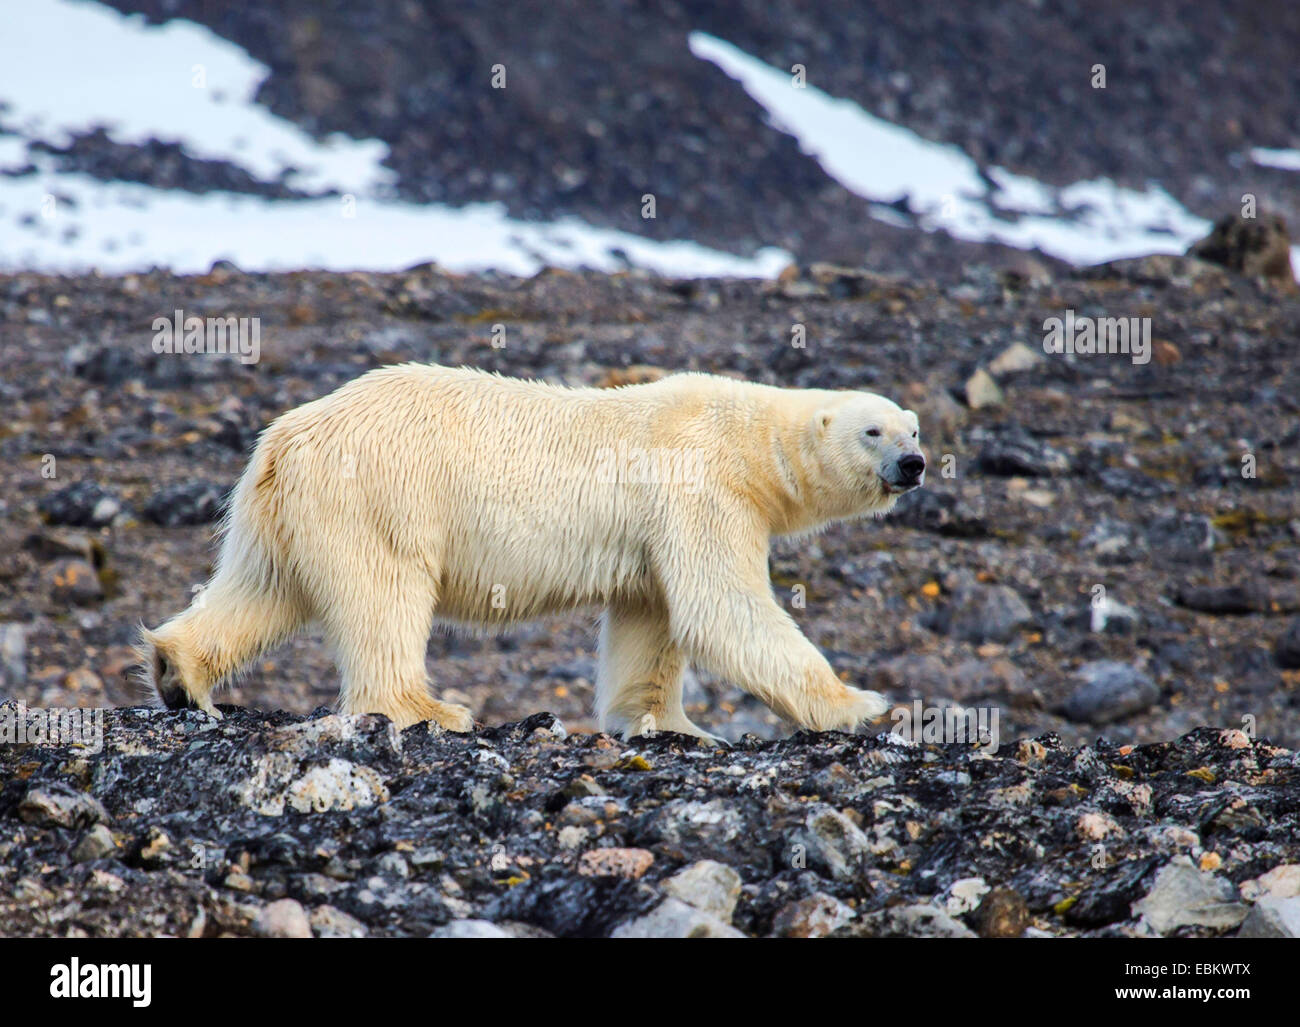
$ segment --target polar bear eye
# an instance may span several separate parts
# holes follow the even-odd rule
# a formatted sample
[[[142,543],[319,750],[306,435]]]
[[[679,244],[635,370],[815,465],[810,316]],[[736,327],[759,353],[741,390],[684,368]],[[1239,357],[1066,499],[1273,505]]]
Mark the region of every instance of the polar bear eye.
[[[913,439],[918,437],[918,431],[914,430],[912,434]]]
[[[874,427],[865,428],[863,433],[864,437],[877,438],[881,436],[881,429]]]

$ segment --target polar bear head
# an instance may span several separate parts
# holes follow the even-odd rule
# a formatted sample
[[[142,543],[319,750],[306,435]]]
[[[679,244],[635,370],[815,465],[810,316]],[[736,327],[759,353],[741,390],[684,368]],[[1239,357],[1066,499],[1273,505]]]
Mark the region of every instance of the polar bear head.
[[[926,461],[920,447],[918,418],[914,412],[905,410],[881,395],[852,391],[819,408],[814,417],[813,429],[820,473],[818,485],[831,517],[842,518],[886,513],[893,507],[899,496],[923,485]]]

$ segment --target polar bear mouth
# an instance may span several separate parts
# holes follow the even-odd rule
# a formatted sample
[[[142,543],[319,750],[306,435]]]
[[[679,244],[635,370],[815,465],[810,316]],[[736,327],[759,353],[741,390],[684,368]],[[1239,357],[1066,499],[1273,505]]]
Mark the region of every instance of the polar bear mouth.
[[[916,481],[908,483],[900,483],[892,482],[881,474],[878,474],[882,489],[886,495],[900,495],[914,490],[920,487],[921,481]]]

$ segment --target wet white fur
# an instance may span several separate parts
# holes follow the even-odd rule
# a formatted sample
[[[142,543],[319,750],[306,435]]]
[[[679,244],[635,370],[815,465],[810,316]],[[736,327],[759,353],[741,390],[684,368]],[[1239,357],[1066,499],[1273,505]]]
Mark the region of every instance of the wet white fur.
[[[917,452],[916,417],[882,397],[866,393],[783,389],[691,373],[612,390],[576,389],[422,364],[381,368],[280,417],[266,430],[232,496],[215,573],[191,607],[141,638],[146,675],[155,690],[182,688],[192,703],[213,713],[211,690],[249,661],[310,622],[319,622],[338,654],[343,712],[383,712],[401,727],[429,718],[455,731],[473,727],[469,710],[431,697],[424,655],[434,620],[492,627],[586,605],[604,606],[596,710],[605,729],[632,734],[651,728],[703,734],[682,711],[681,681],[688,662],[705,668],[747,690],[793,723],[813,729],[849,728],[886,712],[881,696],[844,685],[774,597],[768,578],[768,548],[772,536],[812,531],[831,521],[887,512],[896,499],[883,480],[902,454]],[[601,480],[600,462],[621,445],[686,456],[692,479],[645,483]]]

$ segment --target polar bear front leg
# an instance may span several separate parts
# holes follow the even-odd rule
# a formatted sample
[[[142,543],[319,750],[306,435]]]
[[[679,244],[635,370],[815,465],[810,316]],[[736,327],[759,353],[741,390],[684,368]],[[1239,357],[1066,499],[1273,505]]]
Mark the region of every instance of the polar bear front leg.
[[[686,657],[670,637],[667,611],[660,604],[639,606],[617,603],[608,608],[602,621],[599,662],[596,686],[596,710],[601,728],[628,738],[656,731],[671,731],[718,741],[691,722],[684,712],[682,694]]]
[[[743,522],[717,534],[726,544],[711,545],[685,530],[678,534],[664,556],[661,574],[668,597],[672,636],[691,660],[756,696],[782,717],[808,730],[853,730],[858,724],[878,719],[888,711],[889,703],[877,693],[844,685],[822,655],[774,599],[767,570],[767,537]]]

